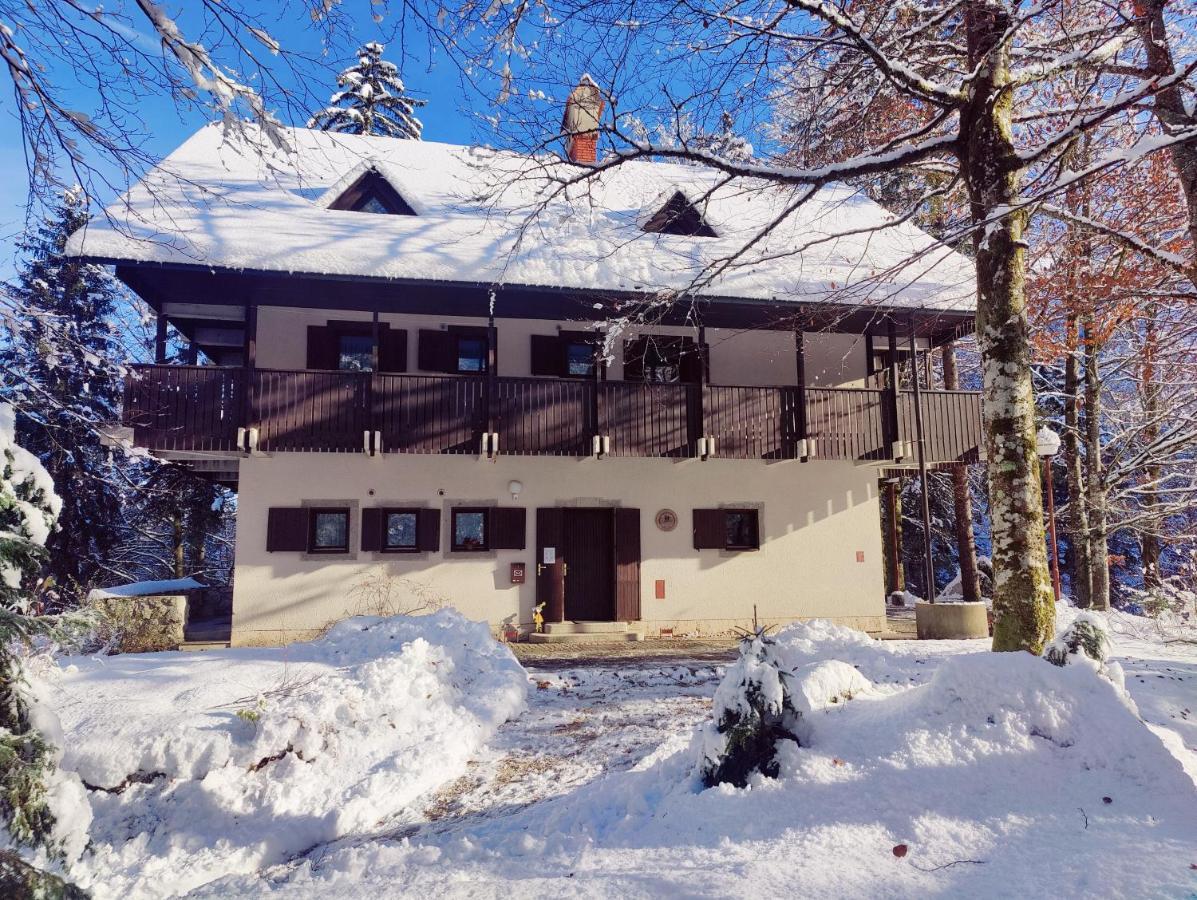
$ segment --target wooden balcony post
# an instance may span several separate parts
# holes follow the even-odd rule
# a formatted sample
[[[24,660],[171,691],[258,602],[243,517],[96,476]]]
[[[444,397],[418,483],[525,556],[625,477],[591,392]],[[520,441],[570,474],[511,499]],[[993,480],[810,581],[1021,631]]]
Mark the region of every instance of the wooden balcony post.
[[[198,349],[194,341],[190,341],[185,351],[185,364],[193,366],[198,363]]]
[[[156,317],[155,348],[155,363],[161,365],[167,362],[166,350],[167,344],[167,321],[164,311],[158,310]]]
[[[794,333],[796,357],[795,356],[796,368],[797,394],[795,414],[795,442],[800,443],[806,441],[808,437],[808,427],[806,397],[806,372],[804,331],[800,326]],[[806,453],[799,455],[808,455],[809,447]]]
[[[924,591],[929,602],[934,602],[936,591],[932,547],[931,523],[929,493],[929,479],[926,461],[925,439],[915,330],[915,319],[911,315],[909,334],[909,348],[911,363],[918,470],[920,476],[922,499],[922,521],[924,533],[925,551],[924,563],[925,569]]]
[[[251,300],[244,303],[244,324],[243,361],[244,375],[242,387],[241,426],[248,429],[256,424],[256,416],[253,407],[253,399],[256,364],[257,332],[257,322],[258,312],[256,303]]]
[[[256,368],[257,326],[258,309],[256,303],[250,301],[245,304],[245,321],[243,354],[245,367],[251,370]]]
[[[691,396],[690,401],[691,410],[689,416],[690,432],[688,436],[688,445],[696,448],[698,439],[706,437],[705,414],[705,407],[707,400],[709,376],[708,361],[706,351],[706,338],[705,325],[700,322],[697,329],[697,351],[699,355],[698,376],[698,386],[688,386],[688,392],[697,392],[697,398]]]
[[[887,450],[899,439],[898,416],[898,389],[899,381],[898,358],[898,347],[895,322],[890,318],[887,322],[888,352],[887,364],[888,382],[886,386],[885,439],[887,446]]]
[[[588,411],[591,437],[597,436],[601,438],[600,403],[600,398],[602,374],[599,367],[606,365],[601,358],[601,345],[596,345],[593,350],[591,394]]]
[[[378,310],[374,310],[372,314],[372,348],[371,373],[377,373],[380,368],[380,319]]]
[[[488,317],[487,334],[487,351],[484,396],[486,431],[491,432],[496,431],[495,406],[497,398],[497,330],[493,314]]]

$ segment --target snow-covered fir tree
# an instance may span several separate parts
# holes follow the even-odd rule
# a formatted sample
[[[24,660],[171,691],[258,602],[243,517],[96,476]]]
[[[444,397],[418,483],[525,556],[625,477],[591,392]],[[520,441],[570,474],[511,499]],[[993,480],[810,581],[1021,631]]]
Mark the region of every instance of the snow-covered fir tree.
[[[120,395],[119,349],[111,325],[121,294],[114,280],[102,268],[64,257],[66,239],[87,221],[87,199],[79,189],[66,191],[57,206],[19,245],[25,259],[13,282],[3,287],[17,312],[5,321],[4,345],[0,350],[0,398],[17,408],[17,437],[22,446],[36,455],[51,475],[64,499],[59,528],[48,540],[49,557],[41,573],[51,579],[54,590],[68,596],[81,594],[100,573],[107,553],[116,539],[121,513],[119,479],[114,478],[108,449],[101,445],[99,427],[117,420]]]
[[[381,58],[385,45],[371,41],[359,49],[357,62],[340,73],[337,78],[338,91],[330,98],[329,105],[311,117],[307,127],[342,133],[376,135],[415,140],[421,140],[423,124],[415,115],[415,110],[428,102],[408,95],[397,66]]]
[[[742,638],[739,658],[728,669],[714,696],[711,719],[698,737],[700,751],[699,772],[705,786],[710,787],[726,782],[742,788],[754,772],[774,779],[780,773],[775,751],[779,742],[785,740],[797,742],[795,731],[800,713],[793,704],[785,670],[781,661],[776,640],[765,633],[765,628],[758,628]]]
[[[23,655],[35,638],[58,633],[67,623],[58,618],[33,615],[33,605],[21,586],[44,563],[47,542],[63,504],[48,473],[33,454],[16,444],[13,407],[0,403],[0,831],[18,845],[43,846],[56,855],[75,856],[82,848],[82,838],[77,836],[87,805],[79,779],[56,771],[61,749],[53,745],[47,733],[57,731],[51,712],[39,706],[29,690]],[[67,822],[63,810],[76,814],[76,822]],[[0,845],[7,843],[0,833]]]

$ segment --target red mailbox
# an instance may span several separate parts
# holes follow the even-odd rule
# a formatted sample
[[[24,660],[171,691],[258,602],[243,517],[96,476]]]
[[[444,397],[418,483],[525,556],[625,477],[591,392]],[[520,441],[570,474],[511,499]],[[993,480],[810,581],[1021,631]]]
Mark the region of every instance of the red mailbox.
[[[523,562],[512,562],[510,566],[510,580],[511,584],[516,585],[524,584],[526,580],[526,564]]]

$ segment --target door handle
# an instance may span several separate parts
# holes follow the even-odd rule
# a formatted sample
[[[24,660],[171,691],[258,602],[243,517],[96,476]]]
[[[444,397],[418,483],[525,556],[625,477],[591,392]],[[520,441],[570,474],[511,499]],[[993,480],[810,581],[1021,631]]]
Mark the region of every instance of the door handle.
[[[543,564],[537,564],[537,574],[538,576],[542,574],[543,574],[544,567]]]
[[[566,562],[562,562],[562,573],[563,577],[568,576],[568,565]]]

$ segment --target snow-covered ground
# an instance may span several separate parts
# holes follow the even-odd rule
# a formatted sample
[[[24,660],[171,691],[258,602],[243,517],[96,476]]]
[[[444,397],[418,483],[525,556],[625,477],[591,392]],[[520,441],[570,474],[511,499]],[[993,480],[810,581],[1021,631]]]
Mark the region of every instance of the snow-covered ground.
[[[321,640],[280,648],[68,658],[46,694],[62,721],[65,738],[64,768],[75,770],[90,789],[92,847],[70,869],[71,878],[100,897],[156,897],[180,894],[230,873],[252,872],[343,836],[372,833],[449,780],[459,776],[501,723],[522,711],[526,693],[525,673],[507,649],[492,640],[486,625],[469,622],[452,610],[422,618],[354,619],[337,625]]]
[[[1197,645],[1165,644],[1138,619],[1115,616],[1116,659],[1125,667],[1129,691],[1152,728],[1144,728],[1113,684],[1081,665],[1058,669],[1030,656],[988,653],[986,642],[874,642],[850,631],[817,623],[792,629],[783,640],[788,661],[807,667],[808,746],[786,752],[781,779],[744,789],[697,790],[692,728],[703,720],[717,681],[708,666],[636,665],[530,673],[536,684],[527,714],[501,728],[494,744],[425,807],[423,816],[386,836],[340,841],[252,878],[229,878],[200,892],[207,896],[323,897],[340,892],[374,896],[768,896],[903,897],[918,895],[1188,897],[1197,884],[1197,787],[1192,779],[1197,753],[1192,707],[1197,697]],[[843,660],[872,684],[832,703],[837,669],[823,660]]]
[[[771,896],[904,897],[912,895],[1182,897],[1197,891],[1197,647],[1134,617],[1113,615],[1114,649],[1133,703],[1110,681],[1079,665],[1060,669],[1022,654],[990,654],[986,642],[879,642],[823,622],[793,627],[782,636],[784,659],[800,671],[804,747],[785,750],[781,778],[736,789],[698,790],[694,733],[708,715],[721,670],[714,663],[637,662],[518,671],[508,654],[447,612],[444,639],[389,622],[369,645],[335,630],[332,644],[200,656],[174,655],[77,660],[57,687],[71,749],[66,761],[110,788],[123,770],[193,772],[181,781],[134,784],[119,794],[94,793],[96,851],[83,862],[98,896],[142,896],[187,891],[210,897],[445,896]],[[248,773],[244,763],[283,742],[281,724],[265,730],[281,736],[262,744],[244,737],[200,760],[206,734],[256,734],[283,700],[253,698],[282,677],[288,696],[320,723],[326,752],[307,761],[289,757]],[[389,629],[396,643],[426,635],[428,644],[396,651],[374,682],[362,672]],[[252,727],[230,711],[261,707],[267,712]],[[328,652],[340,639],[356,648],[341,661]],[[526,682],[529,706],[516,716]],[[445,656],[459,676],[443,677]]]

